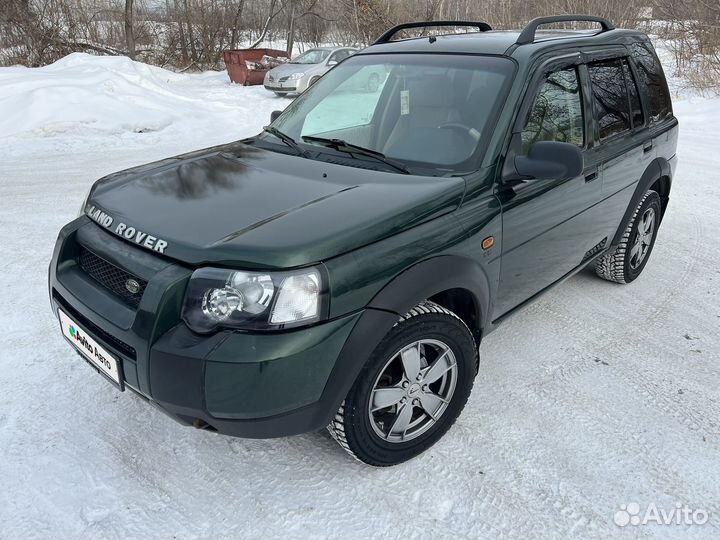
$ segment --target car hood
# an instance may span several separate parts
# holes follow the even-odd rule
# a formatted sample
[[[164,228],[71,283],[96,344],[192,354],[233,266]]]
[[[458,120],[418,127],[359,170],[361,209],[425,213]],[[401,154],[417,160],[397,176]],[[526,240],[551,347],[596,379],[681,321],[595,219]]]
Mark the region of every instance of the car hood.
[[[465,188],[464,179],[405,175],[346,166],[281,154],[239,143],[235,143],[163,160],[107,176],[96,183],[84,211],[109,231],[138,245],[192,265],[210,263],[253,267],[288,268],[322,261],[371,243],[452,211],[460,204]],[[146,241],[149,235],[167,244],[158,250],[159,242]],[[137,234],[128,236],[129,228]]]
[[[273,77],[278,78],[288,76],[295,73],[305,73],[317,67],[320,64],[296,64],[286,63],[269,70],[268,75],[272,75]]]

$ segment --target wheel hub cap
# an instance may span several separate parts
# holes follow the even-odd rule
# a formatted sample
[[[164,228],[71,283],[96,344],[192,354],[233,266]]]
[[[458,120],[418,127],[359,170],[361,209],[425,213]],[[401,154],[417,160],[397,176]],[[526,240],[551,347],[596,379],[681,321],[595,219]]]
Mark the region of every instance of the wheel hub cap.
[[[438,340],[424,339],[411,343],[392,355],[377,377],[370,395],[368,413],[374,432],[385,441],[396,443],[406,442],[420,436],[431,428],[445,412],[455,391],[458,375],[458,369],[455,355],[448,345]]]
[[[637,269],[645,259],[649,251],[652,241],[655,229],[655,212],[653,208],[648,208],[643,214],[638,225],[635,239],[630,250],[630,265],[633,270]]]

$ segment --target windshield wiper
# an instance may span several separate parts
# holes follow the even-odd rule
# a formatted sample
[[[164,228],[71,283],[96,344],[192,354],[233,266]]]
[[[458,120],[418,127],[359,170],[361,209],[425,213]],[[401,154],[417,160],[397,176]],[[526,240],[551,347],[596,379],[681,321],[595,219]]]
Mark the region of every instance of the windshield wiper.
[[[316,143],[329,147],[342,152],[361,155],[373,158],[404,174],[411,174],[411,172],[403,165],[387,157],[380,152],[350,143],[341,139],[332,138],[334,139],[312,136],[303,136],[302,139],[307,142]]]
[[[300,156],[307,158],[309,154],[304,150],[303,150],[293,138],[272,126],[264,126],[263,131],[268,133],[274,136],[279,139],[284,143],[291,148]]]

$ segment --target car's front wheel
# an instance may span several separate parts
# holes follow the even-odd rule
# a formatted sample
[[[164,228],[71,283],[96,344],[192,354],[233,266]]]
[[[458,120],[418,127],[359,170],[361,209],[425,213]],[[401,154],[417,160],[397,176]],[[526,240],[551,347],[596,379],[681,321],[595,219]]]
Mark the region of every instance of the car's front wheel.
[[[462,410],[469,396],[477,369],[478,355],[476,342],[466,324],[452,312],[432,302],[423,302],[401,318],[376,348],[328,428],[331,434],[343,448],[358,459],[370,465],[383,466],[398,464],[422,453],[439,440],[452,425]]]

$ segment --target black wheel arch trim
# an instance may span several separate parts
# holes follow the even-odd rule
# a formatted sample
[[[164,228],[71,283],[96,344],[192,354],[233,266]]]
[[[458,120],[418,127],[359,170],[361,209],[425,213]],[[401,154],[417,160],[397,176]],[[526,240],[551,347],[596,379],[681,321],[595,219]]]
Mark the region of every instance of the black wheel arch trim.
[[[635,209],[644,195],[650,188],[654,184],[662,178],[668,178],[668,189],[667,196],[669,197],[672,181],[672,170],[669,161],[663,158],[657,158],[649,164],[636,186],[633,195],[613,238],[610,246],[614,247],[618,245],[626,228],[632,217]],[[663,215],[665,210],[667,201],[664,201],[663,208]],[[661,215],[660,222],[663,216]]]
[[[388,332],[398,321],[401,316],[424,300],[450,289],[464,289],[471,293],[476,302],[481,328],[489,327],[490,299],[490,283],[484,270],[476,261],[453,255],[441,255],[415,264],[394,277],[368,304],[344,345],[323,391],[318,410],[323,411],[326,417],[316,424],[328,425],[374,350]]]
[[[399,315],[405,314],[415,305],[440,293],[453,289],[465,289],[472,295],[478,315],[480,328],[470,330],[482,331],[486,327],[491,309],[490,283],[486,273],[480,264],[468,258],[452,255],[442,255],[419,262],[399,274],[382,289],[368,304],[369,308],[391,311]]]

